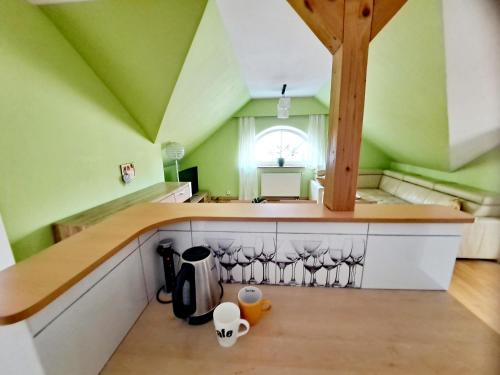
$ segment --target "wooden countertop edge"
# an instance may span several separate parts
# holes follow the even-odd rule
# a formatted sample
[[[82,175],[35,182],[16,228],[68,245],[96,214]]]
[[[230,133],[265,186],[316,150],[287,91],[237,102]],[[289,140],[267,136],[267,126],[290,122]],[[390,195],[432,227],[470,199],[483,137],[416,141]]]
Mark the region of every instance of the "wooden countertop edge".
[[[110,217],[102,222],[50,247],[30,258],[6,269],[0,273],[0,325],[8,325],[27,319],[48,305],[109,259],[130,242],[148,231],[167,225],[192,220],[215,221],[238,221],[327,222],[389,223],[472,223],[475,219],[470,215],[440,206],[403,206],[358,205],[354,212],[332,212],[314,204],[268,204],[260,205],[240,203],[214,204],[177,204],[145,203],[133,206]],[[59,267],[57,272],[52,272],[52,267]],[[95,251],[89,252],[89,247]],[[76,262],[80,258],[85,260]]]

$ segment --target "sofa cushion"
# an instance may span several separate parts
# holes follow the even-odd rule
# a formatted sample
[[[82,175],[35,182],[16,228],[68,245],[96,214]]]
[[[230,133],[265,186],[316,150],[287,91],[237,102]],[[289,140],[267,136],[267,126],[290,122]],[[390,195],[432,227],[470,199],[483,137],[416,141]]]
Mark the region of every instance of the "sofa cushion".
[[[481,205],[474,202],[466,201],[468,200],[462,200],[462,207],[463,211],[467,212],[477,217],[500,217],[500,205]]]
[[[459,197],[469,201],[474,202],[478,204],[495,205],[500,205],[500,194],[486,191],[454,183],[446,182],[440,182],[436,183],[434,189],[441,192]]]
[[[424,204],[432,204],[446,206],[459,210],[461,209],[461,203],[459,199],[453,196],[452,196],[435,191],[431,191],[429,195],[425,198]]]
[[[380,204],[405,204],[409,203],[391,194],[379,189],[358,189],[357,194],[363,199],[370,201],[375,201]]]
[[[379,186],[382,175],[380,174],[364,174],[358,176],[357,185],[358,188],[370,188],[377,189]]]
[[[418,175],[409,174],[405,174],[404,178],[403,176],[403,181],[409,182],[413,184],[421,186],[429,189],[433,189],[435,185],[436,181],[437,180],[435,180]]]
[[[393,195],[395,195],[396,192],[399,186],[402,182],[401,180],[397,179],[385,175],[380,179],[379,189],[384,191]]]
[[[383,173],[386,176],[392,177],[396,179],[403,180],[404,175],[403,173],[390,170],[384,170]]]
[[[496,218],[488,218],[480,217],[475,219],[475,222],[471,224],[465,224],[460,248],[457,258],[469,258],[492,259],[500,260],[500,236],[497,234],[500,233],[500,219]]]
[[[425,200],[432,190],[403,181],[399,186],[395,194],[399,198],[414,204],[424,204]]]

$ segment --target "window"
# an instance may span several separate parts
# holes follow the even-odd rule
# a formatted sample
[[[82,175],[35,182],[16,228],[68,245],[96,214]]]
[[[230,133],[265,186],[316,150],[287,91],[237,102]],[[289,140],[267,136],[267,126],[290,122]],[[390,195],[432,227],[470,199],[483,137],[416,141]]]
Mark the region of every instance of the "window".
[[[256,136],[256,140],[255,147],[257,163],[260,167],[269,166],[277,166],[277,160],[281,157],[285,159],[285,166],[292,166],[303,167],[305,163],[307,147],[307,137],[305,133],[298,129],[288,126],[275,126],[263,131]]]

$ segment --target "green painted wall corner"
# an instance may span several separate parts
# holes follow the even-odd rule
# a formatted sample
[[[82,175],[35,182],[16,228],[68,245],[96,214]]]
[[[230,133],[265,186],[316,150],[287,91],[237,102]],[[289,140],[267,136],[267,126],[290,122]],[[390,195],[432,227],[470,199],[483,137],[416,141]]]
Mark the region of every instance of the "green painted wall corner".
[[[0,81],[2,85],[0,92],[0,174],[5,177],[0,185],[0,210],[17,261],[23,260],[52,244],[51,223],[81,211],[163,180],[160,147],[147,140],[133,118],[40,9],[24,1],[4,0],[0,2]],[[137,169],[137,177],[130,185],[124,185],[120,180],[119,164],[133,161]]]

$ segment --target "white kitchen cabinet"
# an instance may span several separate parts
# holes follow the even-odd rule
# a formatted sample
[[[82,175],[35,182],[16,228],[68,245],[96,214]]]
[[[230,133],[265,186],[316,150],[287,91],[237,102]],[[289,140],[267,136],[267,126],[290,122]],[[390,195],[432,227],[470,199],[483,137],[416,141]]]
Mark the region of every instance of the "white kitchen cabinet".
[[[327,222],[277,222],[277,229],[278,233],[297,233],[310,234],[314,233],[321,234],[338,234],[342,235],[347,234],[353,234],[366,235],[368,231],[368,223],[349,223]]]
[[[41,362],[46,374],[55,375],[95,375],[100,371],[147,304],[147,298],[139,251],[135,251],[64,311],[53,321],[35,336],[34,343]]]
[[[171,194],[167,196],[162,198],[163,199],[158,200],[159,203],[176,203],[175,194]]]
[[[179,189],[174,193],[175,201],[177,203],[182,203],[186,201],[192,197],[191,183],[188,183],[188,184]]]
[[[216,263],[223,282],[227,282],[232,277],[233,282],[244,283],[250,281],[253,268],[254,279],[256,283],[261,283],[266,279],[269,284],[276,284],[276,234],[267,232],[226,232],[208,231],[206,232],[193,232],[193,246],[205,246],[212,249],[212,251],[219,254],[216,258]],[[246,257],[250,254],[250,258]]]
[[[119,264],[132,253],[138,249],[139,245],[137,237],[129,243],[121,250],[76,284],[43,309],[30,317],[27,322],[33,335],[35,335],[67,309],[77,300],[95,285],[110,272]]]
[[[362,284],[362,288],[399,289],[447,290],[450,282],[461,237],[454,236],[375,236],[369,235]]]
[[[297,233],[277,233],[277,255],[276,260],[278,267],[276,282],[281,285],[323,286],[348,287],[360,288],[364,266],[363,254],[365,254],[366,244],[366,235],[353,235]],[[343,247],[354,249],[360,254],[360,264],[353,266],[350,283],[349,282],[349,267],[346,262],[347,258],[351,251],[345,253],[345,259],[341,258],[335,262],[335,250],[340,251]],[[284,268],[281,273],[280,267]],[[308,265],[310,270],[306,270]],[[317,271],[314,266],[318,267]]]
[[[193,232],[200,231],[228,232],[247,232],[261,233],[265,232],[270,233],[276,233],[276,222],[268,222],[246,221],[192,221],[192,228]]]
[[[151,236],[148,240],[140,245],[141,260],[144,272],[144,276],[148,301],[154,299],[156,291],[164,284],[164,275],[161,258],[156,251],[160,236],[158,231],[155,235]]]
[[[436,223],[371,223],[369,226],[369,235],[408,235],[429,236],[433,235],[444,236],[459,236],[462,234],[463,226],[462,224]]]

